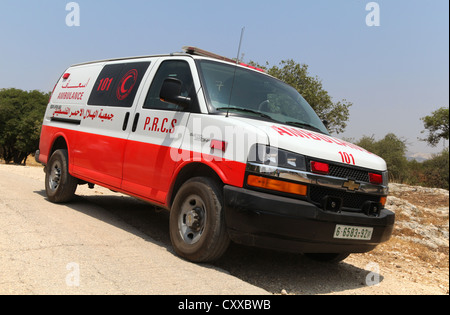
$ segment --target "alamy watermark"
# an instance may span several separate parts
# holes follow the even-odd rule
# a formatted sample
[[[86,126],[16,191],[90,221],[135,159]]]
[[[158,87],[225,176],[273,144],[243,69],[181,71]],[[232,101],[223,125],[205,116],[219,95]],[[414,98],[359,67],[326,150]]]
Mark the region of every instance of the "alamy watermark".
[[[378,3],[376,2],[368,2],[366,6],[366,11],[370,11],[366,16],[366,24],[368,27],[379,26],[380,26],[380,7]]]
[[[378,286],[380,283],[380,268],[379,264],[374,262],[369,262],[365,267],[366,270],[369,270],[369,272],[366,276],[366,277],[365,281],[367,286]]]
[[[66,17],[65,22],[68,27],[71,27],[76,26],[76,27],[80,26],[80,7],[78,3],[76,2],[71,2],[66,4],[66,6],[65,10],[70,12],[66,15]]]
[[[80,5],[76,2],[70,2],[66,4],[65,10],[70,12],[66,16],[65,22],[68,27],[76,26],[76,27],[80,26]],[[380,26],[380,5],[376,2],[370,2],[366,4],[365,10],[370,12],[366,16],[365,22],[368,27]]]
[[[66,270],[70,272],[66,275],[65,281],[67,286],[72,287],[79,287],[80,285],[80,267],[78,263],[73,262],[66,264]]]

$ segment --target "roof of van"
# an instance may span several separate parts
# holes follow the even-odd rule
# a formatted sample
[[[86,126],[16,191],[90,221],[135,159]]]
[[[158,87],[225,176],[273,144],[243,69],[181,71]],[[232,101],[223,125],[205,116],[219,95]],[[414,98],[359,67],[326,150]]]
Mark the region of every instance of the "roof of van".
[[[73,64],[72,67],[86,65],[90,64],[101,63],[117,61],[129,60],[142,59],[156,57],[178,56],[189,56],[193,57],[192,55],[185,53],[180,52],[180,53],[161,54],[153,55],[136,56],[132,57],[127,57],[115,58],[99,60],[94,61],[84,62],[76,64]]]
[[[142,56],[128,57],[108,59],[88,62],[81,63],[70,66],[73,67],[91,64],[100,63],[112,62],[116,61],[131,60],[142,59],[156,57],[181,56],[185,56],[190,57],[196,59],[207,59],[224,62],[241,66],[265,73],[267,74],[265,70],[257,67],[240,62],[202,49],[192,46],[185,46],[182,48],[184,52],[178,52],[167,54],[152,55]]]

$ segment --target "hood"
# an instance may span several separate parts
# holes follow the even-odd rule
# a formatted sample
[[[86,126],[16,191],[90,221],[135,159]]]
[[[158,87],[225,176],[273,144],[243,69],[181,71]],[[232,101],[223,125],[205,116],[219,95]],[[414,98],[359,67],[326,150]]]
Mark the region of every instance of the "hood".
[[[267,134],[271,146],[297,153],[314,158],[352,165],[365,168],[381,171],[386,171],[387,167],[385,161],[376,155],[356,145],[337,138],[316,132],[296,127],[259,120],[235,117],[238,119],[263,131]]]

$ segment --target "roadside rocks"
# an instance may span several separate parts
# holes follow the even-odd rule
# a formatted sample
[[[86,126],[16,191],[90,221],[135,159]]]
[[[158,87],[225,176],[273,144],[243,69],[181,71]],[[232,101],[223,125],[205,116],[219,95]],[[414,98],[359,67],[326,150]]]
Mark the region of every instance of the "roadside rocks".
[[[442,249],[448,253],[449,241],[449,210],[448,205],[449,191],[437,188],[431,188],[392,183],[389,186],[390,195],[387,200],[386,207],[396,213],[396,220],[395,231],[396,237],[416,243],[421,244],[433,250]]]
[[[400,193],[398,192],[405,193],[413,193],[433,195],[443,195],[449,197],[449,191],[444,189],[437,188],[433,188],[418,186],[411,186],[404,184],[394,183],[390,183],[389,186],[389,190],[391,194]]]

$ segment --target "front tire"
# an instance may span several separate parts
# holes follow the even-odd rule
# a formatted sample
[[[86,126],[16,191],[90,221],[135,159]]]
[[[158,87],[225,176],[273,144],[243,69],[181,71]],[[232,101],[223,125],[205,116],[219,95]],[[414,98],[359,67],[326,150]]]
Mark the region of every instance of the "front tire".
[[[197,177],[191,179],[181,186],[177,193],[170,212],[170,236],[173,248],[178,255],[194,262],[210,262],[216,260],[222,256],[227,249],[230,243],[223,214],[222,193],[221,185],[209,178],[203,177]]]
[[[46,168],[45,185],[47,197],[51,202],[58,203],[62,203],[70,201],[74,196],[78,181],[75,177],[71,176],[68,170],[68,151],[60,149],[55,151],[50,158]]]

